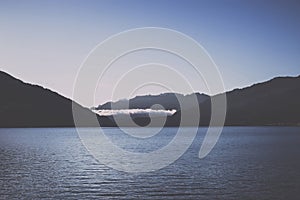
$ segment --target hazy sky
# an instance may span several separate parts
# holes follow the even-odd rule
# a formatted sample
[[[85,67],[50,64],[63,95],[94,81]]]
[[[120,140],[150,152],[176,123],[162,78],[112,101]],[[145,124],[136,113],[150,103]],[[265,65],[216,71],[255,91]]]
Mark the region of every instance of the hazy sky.
[[[177,30],[190,36],[200,43],[209,53],[220,69],[227,90],[238,87],[242,87],[277,76],[294,75],[300,75],[300,2],[287,0],[278,1],[228,0],[198,0],[194,1],[184,0],[179,1],[171,0],[119,0],[93,1],[87,0],[77,1],[55,0],[19,1],[9,0],[5,1],[0,0],[0,69],[9,73],[27,82],[38,84],[56,91],[67,97],[71,97],[74,80],[79,67],[86,56],[96,45],[110,36],[124,30],[141,27],[163,27]],[[104,90],[97,100],[101,103],[109,99]]]

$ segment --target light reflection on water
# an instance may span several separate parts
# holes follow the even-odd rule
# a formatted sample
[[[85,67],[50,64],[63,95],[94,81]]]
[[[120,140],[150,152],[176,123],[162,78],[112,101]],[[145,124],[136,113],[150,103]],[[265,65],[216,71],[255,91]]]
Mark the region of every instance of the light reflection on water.
[[[45,198],[68,199],[211,199],[219,198],[224,199],[298,199],[300,195],[300,127],[226,127],[223,132],[216,146],[206,158],[199,160],[198,154],[206,128],[201,128],[195,141],[186,153],[176,162],[165,168],[154,172],[134,174],[116,171],[98,163],[87,151],[81,142],[74,128],[24,129],[0,129],[0,199],[36,199]],[[128,150],[134,151],[147,152],[160,148],[169,142],[174,135],[175,128],[165,128],[162,133],[150,139],[128,139],[128,136],[120,134],[119,130],[114,128],[106,128],[106,133],[115,143]]]

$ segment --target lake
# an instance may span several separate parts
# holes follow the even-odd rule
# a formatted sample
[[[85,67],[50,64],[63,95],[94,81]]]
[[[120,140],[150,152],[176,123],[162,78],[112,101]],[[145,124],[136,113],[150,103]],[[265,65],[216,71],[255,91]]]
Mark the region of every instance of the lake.
[[[40,128],[0,129],[0,199],[150,199],[263,199],[300,199],[300,127],[225,127],[216,145],[206,158],[199,160],[198,155],[206,129],[200,128],[194,141],[187,151],[178,160],[166,167],[156,171],[144,173],[129,173],[115,170],[100,163],[86,150],[74,128]],[[129,136],[121,133],[118,128],[105,128],[105,134],[119,146],[130,151],[148,152],[161,148],[171,140],[176,132],[176,128],[165,128],[157,135],[151,138],[133,139]],[[138,128],[137,132],[147,132],[146,128]],[[190,130],[186,128],[187,135]],[[87,130],[93,132],[92,128]]]

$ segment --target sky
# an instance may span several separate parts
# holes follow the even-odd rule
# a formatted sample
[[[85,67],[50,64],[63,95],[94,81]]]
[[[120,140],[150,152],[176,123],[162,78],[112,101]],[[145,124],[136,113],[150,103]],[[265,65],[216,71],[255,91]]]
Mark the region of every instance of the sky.
[[[247,86],[270,79],[277,76],[295,76],[300,74],[300,2],[296,0],[266,0],[262,1],[250,0],[159,0],[63,0],[42,0],[30,1],[0,0],[0,69],[26,82],[37,84],[55,91],[71,99],[76,75],[81,65],[92,49],[110,36],[129,29],[145,27],[161,27],[175,30],[183,33],[191,37],[204,47],[219,68],[226,90],[230,90]],[[96,93],[96,105],[112,99],[108,90],[104,88]],[[133,94],[140,94],[165,92],[162,88],[148,87]],[[113,98],[113,100],[126,97],[123,93]],[[206,90],[198,87],[199,92],[206,92]],[[117,81],[113,79],[106,81],[111,85],[110,81]],[[117,65],[115,71],[119,71]]]

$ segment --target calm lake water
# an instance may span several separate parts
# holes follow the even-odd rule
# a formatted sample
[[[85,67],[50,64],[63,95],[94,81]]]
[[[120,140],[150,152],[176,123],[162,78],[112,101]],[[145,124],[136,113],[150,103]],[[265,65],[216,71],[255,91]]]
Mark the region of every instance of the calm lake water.
[[[300,127],[226,127],[223,132],[217,144],[207,157],[199,159],[198,154],[206,129],[200,128],[194,142],[183,156],[175,162],[167,167],[157,171],[145,173],[130,173],[122,172],[109,168],[95,160],[82,144],[76,130],[72,128],[5,129],[0,129],[0,199],[107,199],[242,199],[300,199]],[[166,128],[158,135],[150,139],[133,140],[116,128],[106,128],[105,133],[121,147],[130,150],[136,150],[144,152],[152,151],[167,144],[176,132],[176,128]],[[148,131],[141,128],[135,131]]]

